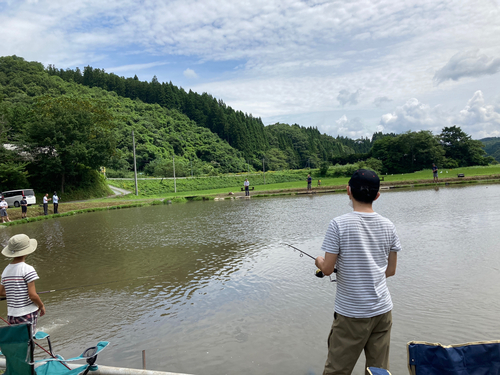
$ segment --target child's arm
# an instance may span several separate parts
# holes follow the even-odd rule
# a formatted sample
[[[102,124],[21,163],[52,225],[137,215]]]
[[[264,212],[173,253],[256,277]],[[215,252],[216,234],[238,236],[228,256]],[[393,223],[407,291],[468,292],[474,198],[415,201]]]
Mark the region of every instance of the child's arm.
[[[36,291],[35,282],[33,281],[28,283],[28,293],[29,297],[38,307],[40,312],[40,316],[46,315],[45,314],[45,307],[39,296]]]
[[[0,284],[0,296],[5,297],[6,295],[5,287],[4,286]]]
[[[397,252],[395,252],[391,251],[389,254],[388,261],[388,265],[385,273],[387,278],[395,275],[396,271],[397,261]]]

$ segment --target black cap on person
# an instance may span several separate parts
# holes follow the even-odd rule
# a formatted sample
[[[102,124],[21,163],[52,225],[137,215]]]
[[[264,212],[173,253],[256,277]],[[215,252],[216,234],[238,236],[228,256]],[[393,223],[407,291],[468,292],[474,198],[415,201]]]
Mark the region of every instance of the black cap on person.
[[[354,173],[349,181],[349,186],[353,189],[359,191],[367,190],[372,191],[378,191],[380,188],[380,180],[376,172],[370,170],[362,169],[357,169]]]

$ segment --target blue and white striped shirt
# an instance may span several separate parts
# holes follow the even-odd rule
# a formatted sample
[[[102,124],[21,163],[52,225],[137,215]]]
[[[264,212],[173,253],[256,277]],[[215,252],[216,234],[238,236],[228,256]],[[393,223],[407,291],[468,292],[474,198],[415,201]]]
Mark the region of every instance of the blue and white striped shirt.
[[[331,221],[326,233],[321,250],[338,255],[336,266],[337,270],[337,289],[335,301],[335,311],[344,316],[354,318],[368,318],[383,314],[391,310],[393,306],[390,294],[386,284],[385,272],[387,268],[389,252],[402,250],[394,225],[391,221],[376,213],[367,213],[355,211],[335,218]]]
[[[37,305],[33,303],[29,297],[28,290],[28,283],[39,279],[38,275],[33,267],[21,261],[20,263],[10,264],[5,268],[1,276],[1,283],[4,287],[6,292],[8,312],[7,312],[8,316],[18,317],[32,313],[38,310]]]

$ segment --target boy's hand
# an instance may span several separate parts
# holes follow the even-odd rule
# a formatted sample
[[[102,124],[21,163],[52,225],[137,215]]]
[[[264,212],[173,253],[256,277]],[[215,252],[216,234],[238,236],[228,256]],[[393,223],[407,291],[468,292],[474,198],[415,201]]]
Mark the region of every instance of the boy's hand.
[[[45,311],[45,307],[43,304],[42,307],[39,308],[39,313],[40,317],[45,315],[46,309]]]
[[[322,256],[318,256],[315,260],[315,263],[316,267],[320,269],[324,261],[324,258]]]

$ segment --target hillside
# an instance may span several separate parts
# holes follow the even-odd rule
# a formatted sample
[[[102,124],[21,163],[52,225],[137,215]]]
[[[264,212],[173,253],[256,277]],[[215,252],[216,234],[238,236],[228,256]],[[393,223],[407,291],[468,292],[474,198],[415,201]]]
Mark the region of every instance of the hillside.
[[[180,176],[190,174],[191,168],[198,174],[213,174],[246,170],[247,166],[240,153],[208,129],[200,126],[175,109],[167,109],[155,104],[146,104],[139,100],[132,100],[96,87],[92,88],[72,82],[67,82],[58,77],[49,75],[41,63],[27,62],[18,57],[0,57],[0,130],[1,144],[9,143],[16,145],[31,157],[22,159],[0,146],[2,160],[10,163],[10,167],[3,166],[2,190],[7,185],[23,183],[22,176],[30,178],[30,183],[44,189],[58,189],[65,184],[78,184],[81,179],[71,180],[71,176],[80,174],[77,170],[81,166],[95,167],[88,158],[92,157],[94,164],[109,167],[120,170],[131,170],[133,163],[131,131],[135,132],[138,170],[143,171],[160,166],[169,167],[175,154],[176,174]],[[85,145],[85,139],[72,139],[70,145],[65,145],[77,131],[86,132],[86,140],[94,142]],[[15,175],[14,169],[20,172],[18,182],[4,178],[6,168]],[[74,160],[67,160],[67,165],[73,164],[70,170],[61,167],[61,159],[66,155]],[[96,123],[103,127],[103,132],[88,133]],[[89,129],[79,129],[85,122],[88,116]],[[107,139],[107,144],[97,146],[97,140]],[[75,153],[79,148],[81,152],[77,157]],[[53,169],[43,173],[48,167]],[[51,152],[39,152],[43,149]]]
[[[480,140],[484,145],[485,153],[486,151],[487,155],[492,157],[498,162],[500,162],[500,137],[491,137],[489,138],[485,138]]]
[[[330,160],[332,156],[355,153],[367,153],[371,147],[370,139],[355,140],[341,137],[336,138],[319,132],[316,128],[295,125],[277,124],[270,126],[264,126],[261,119],[234,109],[207,93],[198,94],[192,91],[186,92],[182,87],[178,87],[169,82],[160,83],[155,76],[150,82],[139,81],[137,77],[131,78],[122,77],[88,66],[82,71],[78,68],[65,70],[49,65],[45,71],[51,75],[59,77],[68,82],[75,82],[90,87],[97,87],[113,92],[122,97],[141,100],[146,103],[157,104],[164,108],[181,112],[202,127],[207,128],[240,152],[243,157],[256,169],[261,169],[263,158],[267,159],[270,169],[297,168],[306,166],[316,167],[323,161]]]

